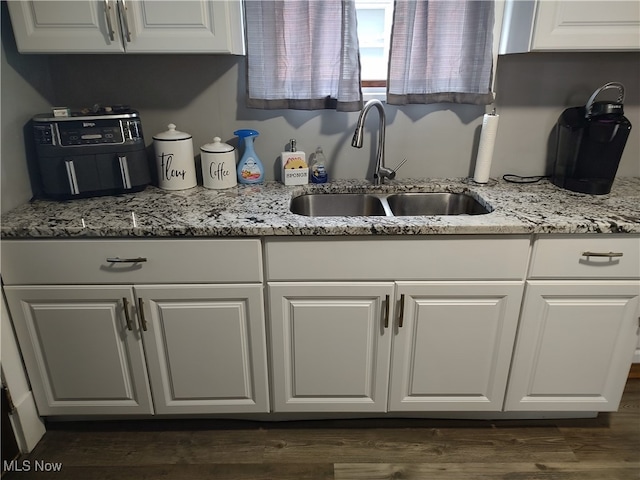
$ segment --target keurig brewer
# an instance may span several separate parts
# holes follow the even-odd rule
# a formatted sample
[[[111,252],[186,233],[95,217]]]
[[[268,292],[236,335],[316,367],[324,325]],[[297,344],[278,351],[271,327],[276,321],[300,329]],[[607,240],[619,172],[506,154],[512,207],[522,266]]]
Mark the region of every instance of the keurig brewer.
[[[623,114],[624,88],[622,84],[615,82],[610,82],[597,89],[591,96],[585,106],[568,108],[561,115],[557,124],[557,139],[553,174],[551,180],[555,185],[573,191],[590,194],[606,194],[610,192],[618,167],[632,125]],[[619,92],[616,101],[594,101],[601,92],[614,88]]]

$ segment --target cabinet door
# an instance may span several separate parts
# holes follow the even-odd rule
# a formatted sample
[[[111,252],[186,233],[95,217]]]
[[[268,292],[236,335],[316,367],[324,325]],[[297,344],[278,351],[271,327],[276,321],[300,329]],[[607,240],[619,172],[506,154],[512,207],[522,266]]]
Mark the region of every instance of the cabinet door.
[[[116,1],[84,0],[72,1],[42,0],[7,1],[18,50],[22,53],[44,53],[48,52],[67,53],[110,52],[123,52],[124,48],[120,38]]]
[[[244,54],[242,5],[241,0],[181,0],[177,1],[159,0],[77,0],[71,1],[49,0],[8,1],[8,5],[18,49],[21,53],[103,53],[107,52],[164,53],[221,53]]]
[[[6,286],[5,290],[16,331],[40,415],[139,414],[153,413],[140,334],[133,322],[133,297],[131,288],[116,286],[50,286],[32,287]]]
[[[428,282],[416,283],[398,282],[396,298],[399,298],[394,332],[389,411],[500,411],[502,407],[517,325],[524,282]]]
[[[281,412],[386,412],[390,347],[390,324],[385,326],[393,300],[393,282],[317,283],[283,283],[269,283],[272,373],[274,410]]]
[[[532,40],[532,50],[635,50],[640,49],[640,2],[634,1],[577,1],[573,0],[551,1],[544,0],[537,3],[537,12],[534,32]]]
[[[168,285],[164,286],[136,286],[135,291],[138,301],[139,315],[143,336],[156,412],[160,414],[179,413],[220,413],[265,412],[269,411],[267,385],[266,342],[262,285]]]
[[[505,406],[505,410],[536,411],[615,411],[618,407],[638,339],[638,298],[640,294],[640,282],[635,281],[528,281]]]
[[[124,35],[127,52],[144,53],[227,53],[244,54],[242,15],[242,5],[240,0],[182,0],[178,1],[156,0],[138,0],[125,2],[127,15],[123,15],[123,29],[129,31],[129,36]]]

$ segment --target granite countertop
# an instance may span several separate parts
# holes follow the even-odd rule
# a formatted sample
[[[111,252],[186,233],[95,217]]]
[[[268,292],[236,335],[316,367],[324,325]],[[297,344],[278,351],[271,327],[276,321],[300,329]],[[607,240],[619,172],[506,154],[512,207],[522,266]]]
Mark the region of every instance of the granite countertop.
[[[561,189],[545,180],[535,184],[515,184],[493,179],[486,185],[478,185],[465,179],[430,179],[394,181],[392,185],[375,187],[365,181],[340,180],[323,185],[285,186],[276,182],[268,182],[264,185],[240,186],[225,190],[210,190],[200,187],[182,191],[165,191],[151,186],[139,193],[59,202],[55,201],[35,200],[3,215],[1,229],[2,238],[99,237],[235,237],[239,236],[362,235],[476,234],[583,233],[640,233],[640,178],[617,178],[609,195],[586,195]],[[337,192],[388,191],[392,189],[405,192],[467,192],[494,210],[486,215],[381,217],[306,217],[291,213],[288,208],[291,197],[312,191]]]

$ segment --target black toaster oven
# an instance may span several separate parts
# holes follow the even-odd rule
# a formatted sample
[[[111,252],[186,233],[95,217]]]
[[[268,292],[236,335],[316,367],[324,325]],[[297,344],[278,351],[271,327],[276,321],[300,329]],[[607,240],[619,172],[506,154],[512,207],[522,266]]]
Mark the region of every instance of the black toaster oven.
[[[127,108],[116,110],[108,108],[98,112],[82,113],[74,113],[69,116],[58,117],[47,114],[36,115],[32,120],[37,162],[43,196],[56,199],[67,199],[134,192],[142,190],[151,182],[148,157],[145,146],[139,112]]]

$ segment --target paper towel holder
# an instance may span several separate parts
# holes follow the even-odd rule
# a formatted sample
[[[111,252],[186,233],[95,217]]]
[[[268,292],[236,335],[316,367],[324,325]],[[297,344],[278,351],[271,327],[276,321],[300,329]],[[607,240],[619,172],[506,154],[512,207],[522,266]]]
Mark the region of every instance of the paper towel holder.
[[[496,112],[495,107],[490,114],[484,114],[483,119],[479,143],[476,158],[474,173],[472,178],[474,182],[483,185],[489,183],[489,176],[495,143],[495,139],[497,131],[499,116]]]

